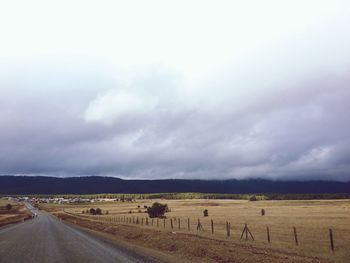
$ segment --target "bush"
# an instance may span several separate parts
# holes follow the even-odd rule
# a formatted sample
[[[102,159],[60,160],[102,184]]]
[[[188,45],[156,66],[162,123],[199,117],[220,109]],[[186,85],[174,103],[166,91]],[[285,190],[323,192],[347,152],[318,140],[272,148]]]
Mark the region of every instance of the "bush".
[[[255,195],[254,195],[250,197],[249,200],[250,201],[257,201],[257,199]]]
[[[99,208],[96,209],[96,214],[98,215],[102,215],[102,210]]]
[[[168,205],[167,204],[163,204],[156,202],[152,204],[152,207],[148,207],[147,209],[147,213],[148,213],[150,218],[159,217],[164,217],[164,214],[169,211]]]
[[[90,211],[89,209],[90,214],[95,215],[96,215],[96,210],[94,208],[90,208]]]
[[[108,209],[106,212],[106,215],[110,214],[109,213]]]
[[[82,214],[85,214],[85,210],[84,211],[83,209]]]
[[[12,208],[12,205],[11,204],[7,204],[6,207],[6,208],[9,212]]]
[[[147,209],[149,207],[145,205],[144,208]]]
[[[129,214],[133,213],[131,212],[133,211],[129,210]]]
[[[208,210],[206,208],[203,212],[205,218],[206,217],[210,214],[208,214]]]

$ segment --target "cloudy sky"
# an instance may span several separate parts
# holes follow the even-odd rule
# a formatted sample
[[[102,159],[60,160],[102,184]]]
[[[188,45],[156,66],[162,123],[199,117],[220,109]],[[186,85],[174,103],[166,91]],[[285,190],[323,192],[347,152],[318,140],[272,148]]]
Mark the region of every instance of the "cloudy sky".
[[[216,1],[46,1],[0,1],[0,174],[52,175],[57,176],[103,175],[127,178],[245,178],[350,180],[350,1],[299,1]]]

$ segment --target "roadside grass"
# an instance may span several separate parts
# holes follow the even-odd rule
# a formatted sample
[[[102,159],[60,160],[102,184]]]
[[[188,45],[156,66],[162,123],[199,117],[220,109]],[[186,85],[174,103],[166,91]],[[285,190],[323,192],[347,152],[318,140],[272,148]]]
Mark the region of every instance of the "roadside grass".
[[[32,218],[30,214],[22,203],[15,202],[11,200],[6,200],[0,199],[0,227],[10,224],[21,222],[30,218]],[[7,204],[11,204],[12,206],[11,210],[7,210],[6,207]]]

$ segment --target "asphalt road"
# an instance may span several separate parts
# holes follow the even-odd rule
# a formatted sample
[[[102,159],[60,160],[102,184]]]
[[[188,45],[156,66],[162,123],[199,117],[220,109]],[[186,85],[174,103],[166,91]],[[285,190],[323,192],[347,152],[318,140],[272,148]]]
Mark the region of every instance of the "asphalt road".
[[[63,222],[45,213],[36,210],[28,204],[27,207],[37,214],[35,218],[19,224],[8,226],[4,228],[0,228],[0,263],[47,263],[58,262],[62,263],[67,262],[78,263],[101,262],[105,263],[114,262],[155,262],[152,260],[141,256],[131,251],[119,247],[107,240],[91,233],[74,227]]]

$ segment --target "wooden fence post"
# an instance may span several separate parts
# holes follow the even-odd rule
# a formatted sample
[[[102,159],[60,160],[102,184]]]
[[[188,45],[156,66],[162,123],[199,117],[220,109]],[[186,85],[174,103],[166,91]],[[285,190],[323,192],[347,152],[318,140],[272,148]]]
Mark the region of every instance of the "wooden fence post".
[[[190,219],[188,217],[188,231],[190,231]]]
[[[200,219],[198,219],[197,230],[204,231],[203,227],[200,221]]]
[[[212,218],[211,220],[211,226],[212,234],[214,234],[214,226]]]
[[[298,246],[299,245],[298,240],[297,232],[295,227],[293,226],[294,237],[295,239],[296,246]]]
[[[330,240],[331,250],[334,251],[334,246],[333,233],[332,229],[329,229],[329,236]]]
[[[173,229],[173,219],[171,217],[170,221],[171,225],[171,229]]]
[[[163,225],[165,229],[166,224],[164,223],[166,223],[164,218],[163,221]]]
[[[148,218],[146,218],[146,224],[148,227]]]
[[[270,233],[268,225],[266,228],[267,233],[267,237],[268,243],[271,243],[270,238]]]
[[[245,239],[248,239],[248,233],[251,237],[253,241],[254,239],[254,237],[247,226],[247,224],[245,224],[245,226],[243,230],[241,235],[241,239],[242,239],[244,234],[245,234]]]
[[[180,231],[181,228],[180,217],[178,220],[178,228]]]

